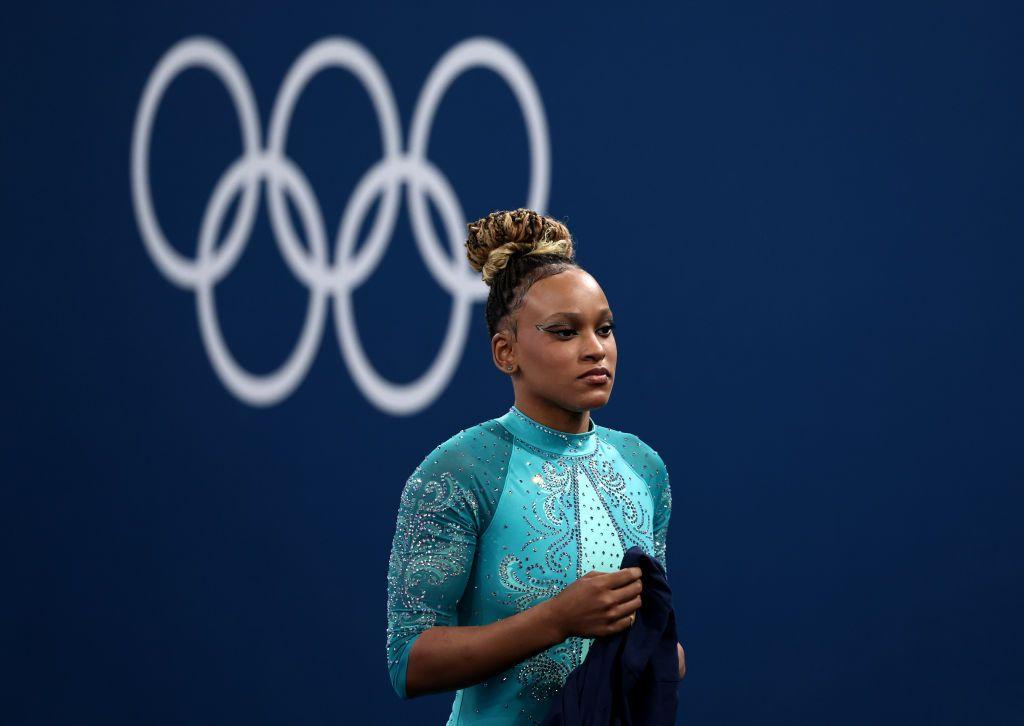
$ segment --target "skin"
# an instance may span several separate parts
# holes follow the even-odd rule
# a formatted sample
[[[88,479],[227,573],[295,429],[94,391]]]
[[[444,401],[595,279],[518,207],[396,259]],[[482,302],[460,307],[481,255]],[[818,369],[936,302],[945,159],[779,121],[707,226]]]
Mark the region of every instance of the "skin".
[[[569,433],[583,433],[590,427],[590,411],[607,405],[614,384],[617,360],[617,345],[611,323],[614,317],[604,292],[595,278],[582,269],[571,269],[543,279],[534,284],[524,297],[523,305],[514,315],[518,323],[516,336],[510,330],[500,331],[491,339],[494,364],[505,373],[510,366],[516,406],[530,417],[551,428]],[[599,366],[607,367],[610,377],[608,384],[597,386],[579,380],[578,375]],[[680,677],[685,676],[685,651],[677,641]],[[540,323],[544,331],[536,328]]]
[[[501,330],[492,337],[492,351],[495,365],[508,375],[510,366],[516,406],[531,418],[551,428],[570,433],[583,433],[590,427],[590,410],[603,407],[609,401],[616,374],[617,349],[614,333],[609,325],[613,320],[609,304],[599,284],[589,273],[578,269],[570,269],[537,281],[525,295],[523,305],[513,315],[517,323],[517,335],[513,336],[511,330]],[[579,375],[598,366],[608,368],[611,380],[603,385],[593,385],[579,379]],[[543,324],[546,332],[536,329],[536,324]]]
[[[517,321],[517,335],[506,325],[491,338],[494,364],[512,380],[516,406],[530,417],[551,428],[569,433],[582,433],[590,428],[590,410],[607,404],[616,373],[617,351],[609,303],[597,281],[584,270],[570,269],[535,282],[524,297],[524,304],[511,317]],[[601,637],[630,627],[633,615],[641,604],[641,569],[628,568],[610,572],[590,571],[554,597],[497,622],[479,626],[435,626],[427,629],[413,642],[407,666],[406,694],[410,697],[465,687],[485,680],[572,636]],[[599,366],[607,368],[611,379],[601,386],[581,381],[580,374]],[[685,652],[677,641],[680,679],[685,675]],[[543,324],[543,332],[534,325]]]

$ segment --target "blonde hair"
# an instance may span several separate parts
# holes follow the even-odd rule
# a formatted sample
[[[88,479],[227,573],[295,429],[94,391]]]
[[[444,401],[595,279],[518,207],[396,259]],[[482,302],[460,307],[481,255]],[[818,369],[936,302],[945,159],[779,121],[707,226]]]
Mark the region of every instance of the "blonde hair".
[[[483,281],[491,288],[485,311],[490,335],[494,335],[503,319],[521,306],[523,298],[531,285],[540,279],[578,265],[575,258],[575,244],[567,227],[560,221],[527,208],[519,208],[514,210],[494,212],[468,225],[469,234],[466,242],[467,258],[472,268],[481,274]],[[515,322],[511,321],[512,332],[516,332]]]

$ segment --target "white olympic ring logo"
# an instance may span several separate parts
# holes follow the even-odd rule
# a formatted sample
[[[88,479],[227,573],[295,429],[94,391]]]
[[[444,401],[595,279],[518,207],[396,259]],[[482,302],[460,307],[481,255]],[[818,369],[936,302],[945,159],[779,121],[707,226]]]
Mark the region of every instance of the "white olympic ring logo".
[[[425,82],[413,114],[408,149],[403,151],[399,115],[390,85],[374,57],[356,41],[340,37],[324,38],[303,52],[288,71],[273,106],[265,148],[261,147],[260,121],[255,97],[245,72],[230,50],[214,39],[193,36],[177,43],[163,55],[148,79],[135,118],[131,154],[131,182],[134,211],[146,249],[159,270],[175,285],[195,291],[202,340],[218,377],[233,394],[250,405],[270,406],[286,398],[303,379],[321,343],[328,295],[334,297],[336,332],[344,359],[358,387],[373,404],[392,415],[412,415],[437,399],[454,373],[464,348],[473,303],[486,298],[487,288],[466,263],[463,249],[467,221],[449,182],[426,157],[431,124],[443,94],[459,75],[474,67],[486,67],[501,76],[513,92],[524,115],[529,140],[531,168],[527,206],[543,212],[549,191],[550,155],[547,125],[539,93],[530,73],[516,54],[497,40],[477,36],[458,43],[439,59]],[[149,150],[156,111],[171,81],[191,66],[206,68],[224,82],[238,113],[244,152],[220,177],[202,218],[196,259],[184,258],[165,238],[153,207],[149,174]],[[432,276],[453,298],[449,326],[439,352],[427,371],[411,383],[397,384],[383,378],[370,363],[357,334],[351,295],[376,269],[390,241],[398,214],[399,186],[404,184],[417,248]],[[349,70],[370,94],[380,126],[384,157],[367,171],[348,198],[336,238],[334,266],[328,262],[327,233],[320,207],[303,172],[286,156],[287,131],[298,97],[315,75],[331,66]],[[255,220],[261,181],[266,181],[271,227],[289,269],[309,290],[307,313],[297,344],[280,368],[266,375],[251,374],[234,359],[222,335],[215,307],[214,288],[230,271],[246,247]],[[424,193],[428,194],[441,216],[453,253],[447,257],[436,238]],[[371,205],[379,195],[382,201],[367,240],[355,256],[356,236]],[[285,194],[291,197],[308,240],[308,253],[299,240],[287,210]],[[238,210],[222,244],[215,238],[233,199],[241,194]]]

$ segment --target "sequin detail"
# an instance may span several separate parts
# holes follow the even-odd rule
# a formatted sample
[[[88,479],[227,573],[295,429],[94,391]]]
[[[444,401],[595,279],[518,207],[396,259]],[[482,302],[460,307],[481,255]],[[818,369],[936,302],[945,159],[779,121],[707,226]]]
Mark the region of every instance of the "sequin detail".
[[[634,436],[593,424],[584,434],[564,434],[537,423],[513,407],[507,414],[456,434],[428,455],[409,477],[402,492],[388,572],[388,662],[396,689],[412,639],[435,625],[489,624],[549,599],[583,575],[584,556],[596,569],[615,569],[623,550],[636,543],[664,563],[671,495],[664,465],[655,451]],[[457,694],[452,723],[465,724],[498,716],[538,724],[571,670],[580,664],[591,639],[571,637]]]
[[[500,425],[488,422],[460,432],[437,447],[419,464],[408,478],[401,493],[387,576],[387,661],[394,680],[399,676],[400,664],[410,640],[433,625],[458,625],[457,606],[466,588],[480,533],[486,529],[499,499],[505,471],[511,454],[512,438]]]
[[[457,484],[451,472],[443,472],[435,478],[426,478],[420,468],[410,478],[402,494],[390,569],[393,579],[391,590],[391,610],[396,613],[401,607],[416,612],[411,623],[408,619],[404,625],[429,626],[436,622],[438,611],[455,604],[447,601],[450,594],[442,590],[438,592],[438,601],[427,604],[426,597],[447,579],[465,573],[464,554],[475,547],[474,533],[469,527],[460,527],[458,521],[445,521],[440,515],[447,510],[456,511],[465,509],[476,514],[477,502]]]
[[[509,594],[504,602],[520,612],[552,597],[584,574],[581,555],[584,546],[599,547],[599,542],[586,542],[581,530],[580,516],[595,516],[581,510],[579,490],[582,476],[593,486],[599,504],[608,514],[606,519],[614,528],[614,553],[604,568],[613,570],[625,549],[636,544],[647,550],[652,549],[652,504],[649,498],[638,499],[630,490],[625,477],[615,468],[615,450],[602,442],[586,456],[558,456],[517,438],[517,445],[539,464],[542,473],[529,480],[536,485],[537,496],[521,519],[531,536],[523,543],[522,552],[540,549],[542,557],[526,563],[523,555],[506,554],[499,568],[499,580]],[[546,700],[559,690],[570,671],[581,663],[587,645],[594,640],[574,637],[533,656],[513,667],[518,679],[533,697]]]

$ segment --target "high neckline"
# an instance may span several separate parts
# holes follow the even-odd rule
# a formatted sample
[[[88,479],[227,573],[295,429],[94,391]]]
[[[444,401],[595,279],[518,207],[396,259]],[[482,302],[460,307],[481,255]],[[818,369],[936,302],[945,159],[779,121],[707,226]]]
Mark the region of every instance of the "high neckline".
[[[507,412],[496,420],[516,436],[529,444],[549,452],[561,455],[583,455],[592,453],[596,449],[597,443],[596,421],[590,416],[589,430],[582,433],[566,433],[544,425],[524,413],[513,404]]]

